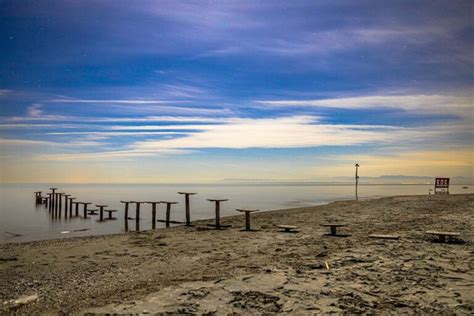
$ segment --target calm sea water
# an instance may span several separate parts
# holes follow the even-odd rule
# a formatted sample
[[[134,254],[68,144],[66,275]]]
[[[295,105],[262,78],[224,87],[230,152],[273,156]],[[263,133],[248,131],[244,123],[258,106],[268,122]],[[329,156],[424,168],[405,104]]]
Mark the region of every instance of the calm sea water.
[[[208,198],[225,198],[230,200],[221,204],[221,216],[236,215],[235,208],[256,208],[262,210],[272,210],[324,204],[335,200],[354,199],[354,185],[275,184],[267,185],[251,184],[241,185],[219,184],[211,185],[207,184],[127,185],[77,184],[56,184],[60,192],[71,194],[79,201],[108,205],[110,209],[117,209],[116,220],[99,222],[97,216],[90,216],[86,219],[82,218],[82,205],[79,210],[80,217],[65,217],[63,210],[61,218],[51,215],[43,205],[35,205],[33,192],[38,191],[49,192],[49,185],[0,185],[0,243],[51,239],[103,234],[117,233],[126,231],[124,216],[124,206],[119,200],[156,201],[176,201],[180,203],[172,206],[171,220],[184,221],[184,197],[177,194],[178,191],[197,192],[198,194],[191,197],[191,220],[214,218],[214,205],[207,201]],[[370,198],[386,196],[427,194],[432,185],[361,185],[358,190],[359,198]],[[151,229],[151,205],[141,204],[141,218],[138,229],[142,230]],[[465,189],[460,185],[451,185],[450,193],[474,193],[472,185]],[[165,219],[165,206],[159,203],[156,218]],[[128,230],[133,231],[137,229],[135,221],[128,221]],[[136,207],[131,204],[129,216],[134,217]],[[157,228],[164,227],[164,223],[157,223]],[[14,236],[8,233],[19,234],[22,236]],[[97,209],[93,204],[89,208]]]

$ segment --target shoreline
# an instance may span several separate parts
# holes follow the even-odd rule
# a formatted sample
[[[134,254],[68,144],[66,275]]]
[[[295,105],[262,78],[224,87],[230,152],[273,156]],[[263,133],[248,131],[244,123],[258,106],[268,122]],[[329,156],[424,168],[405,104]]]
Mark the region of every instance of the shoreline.
[[[194,313],[212,312],[212,306],[222,305],[216,313],[250,313],[367,312],[373,310],[404,312],[441,312],[470,313],[474,307],[473,236],[474,212],[474,194],[382,197],[377,199],[337,201],[317,206],[267,211],[252,214],[252,226],[260,231],[242,233],[243,215],[222,216],[221,223],[233,225],[230,229],[217,231],[203,226],[213,220],[197,220],[192,228],[177,226],[167,229],[1,244],[0,279],[6,286],[0,289],[0,312],[45,313],[124,312],[128,313],[188,311]],[[464,244],[431,243],[423,231],[430,229],[460,231]],[[340,230],[352,236],[344,238],[323,236],[327,229],[318,225],[329,220],[345,221],[350,225]],[[398,233],[402,238],[397,241],[384,241],[367,238],[368,233]],[[299,225],[299,233],[291,234],[278,232],[276,224]],[[22,297],[30,299],[26,303],[16,304],[12,301]],[[421,294],[401,290],[405,287],[417,289]],[[402,278],[393,280],[393,275],[398,275]]]
[[[34,243],[58,241],[69,239],[82,239],[94,237],[100,237],[111,236],[124,235],[138,232],[134,231],[130,231],[128,232],[121,232],[105,234],[95,234],[83,236],[65,236],[61,238],[56,238],[33,240],[4,242],[0,241],[0,246],[8,244],[18,244]],[[303,207],[288,208],[280,209],[267,210],[259,211],[253,215],[271,212],[290,211],[304,208],[322,206],[341,201],[356,201],[352,199],[339,199],[337,200],[332,200],[323,202],[309,206]],[[206,219],[201,219],[190,222],[194,225],[202,223],[207,224],[215,221],[213,217]],[[221,216],[221,220],[227,218],[239,217],[243,216],[238,214],[231,215],[227,215]],[[371,198],[360,198],[359,201],[377,199],[384,197],[375,197]],[[178,227],[185,227],[181,224],[175,224],[171,223],[171,228]],[[141,229],[138,233],[150,231],[154,229],[150,228],[148,229]],[[159,227],[153,230],[158,231],[164,229],[170,229],[165,227]],[[133,222],[132,219],[128,221]]]
[[[130,231],[128,232],[121,232],[105,234],[95,234],[83,236],[65,236],[61,238],[52,238],[35,240],[19,241],[0,241],[0,246],[10,244],[20,244],[33,243],[48,242],[65,240],[70,239],[82,239],[96,237],[124,235],[134,233],[138,233],[134,231]],[[356,202],[358,200],[352,199],[335,199],[308,206],[302,207],[287,208],[279,209],[267,210],[259,211],[253,215],[260,214],[271,212],[277,212],[292,211],[307,208],[317,207],[339,202],[352,201]],[[367,197],[359,198],[358,202],[359,201],[367,201],[387,198],[390,196],[378,196],[376,197]],[[215,218],[211,218],[192,221],[192,224],[197,224],[202,223],[206,224],[209,222],[213,222]],[[228,215],[222,216],[221,214],[221,219],[237,217],[242,217],[242,214],[236,214],[232,215]],[[426,195],[400,195],[391,197],[401,197],[422,196]],[[139,232],[143,232],[152,231],[153,229],[149,228],[140,230]],[[172,224],[171,228],[183,226],[179,224]],[[453,195],[468,195],[473,193],[462,193],[460,194],[450,194]],[[170,229],[165,227],[159,227],[154,230]]]

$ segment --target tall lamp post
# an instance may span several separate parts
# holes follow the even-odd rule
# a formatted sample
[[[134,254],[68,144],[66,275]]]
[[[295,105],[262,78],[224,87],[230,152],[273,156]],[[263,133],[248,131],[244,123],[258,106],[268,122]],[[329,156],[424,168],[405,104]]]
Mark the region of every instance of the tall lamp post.
[[[359,165],[357,162],[355,165],[356,170],[355,173],[355,195],[357,201],[358,199],[358,183],[359,179],[358,172]]]

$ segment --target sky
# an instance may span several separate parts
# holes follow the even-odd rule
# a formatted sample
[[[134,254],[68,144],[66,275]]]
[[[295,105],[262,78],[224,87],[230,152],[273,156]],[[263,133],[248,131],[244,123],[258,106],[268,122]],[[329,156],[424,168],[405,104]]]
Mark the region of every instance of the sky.
[[[360,177],[391,175],[474,177],[473,40],[473,1],[446,1],[150,1],[96,0],[74,1],[18,1],[0,0],[0,179],[2,183],[129,183],[210,182],[226,180],[313,181],[354,175],[354,163],[360,163]]]

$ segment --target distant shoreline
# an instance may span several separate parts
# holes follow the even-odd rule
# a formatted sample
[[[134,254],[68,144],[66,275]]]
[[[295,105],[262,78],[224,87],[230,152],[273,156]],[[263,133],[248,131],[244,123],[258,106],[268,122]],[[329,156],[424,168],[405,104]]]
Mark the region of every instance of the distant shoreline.
[[[44,185],[48,186],[53,185],[75,185],[79,186],[86,185],[108,185],[112,186],[116,185],[119,186],[130,185],[153,186],[230,186],[239,186],[243,185],[250,186],[254,185],[257,186],[331,186],[354,186],[356,183],[344,182],[240,182],[230,183],[224,182],[202,183],[61,183],[63,182],[53,183],[49,182],[47,183],[2,183],[0,186],[27,186]],[[369,183],[359,182],[358,186],[426,186],[430,185],[434,187],[434,183]],[[454,186],[465,186],[474,185],[474,182],[470,183],[450,183]]]

